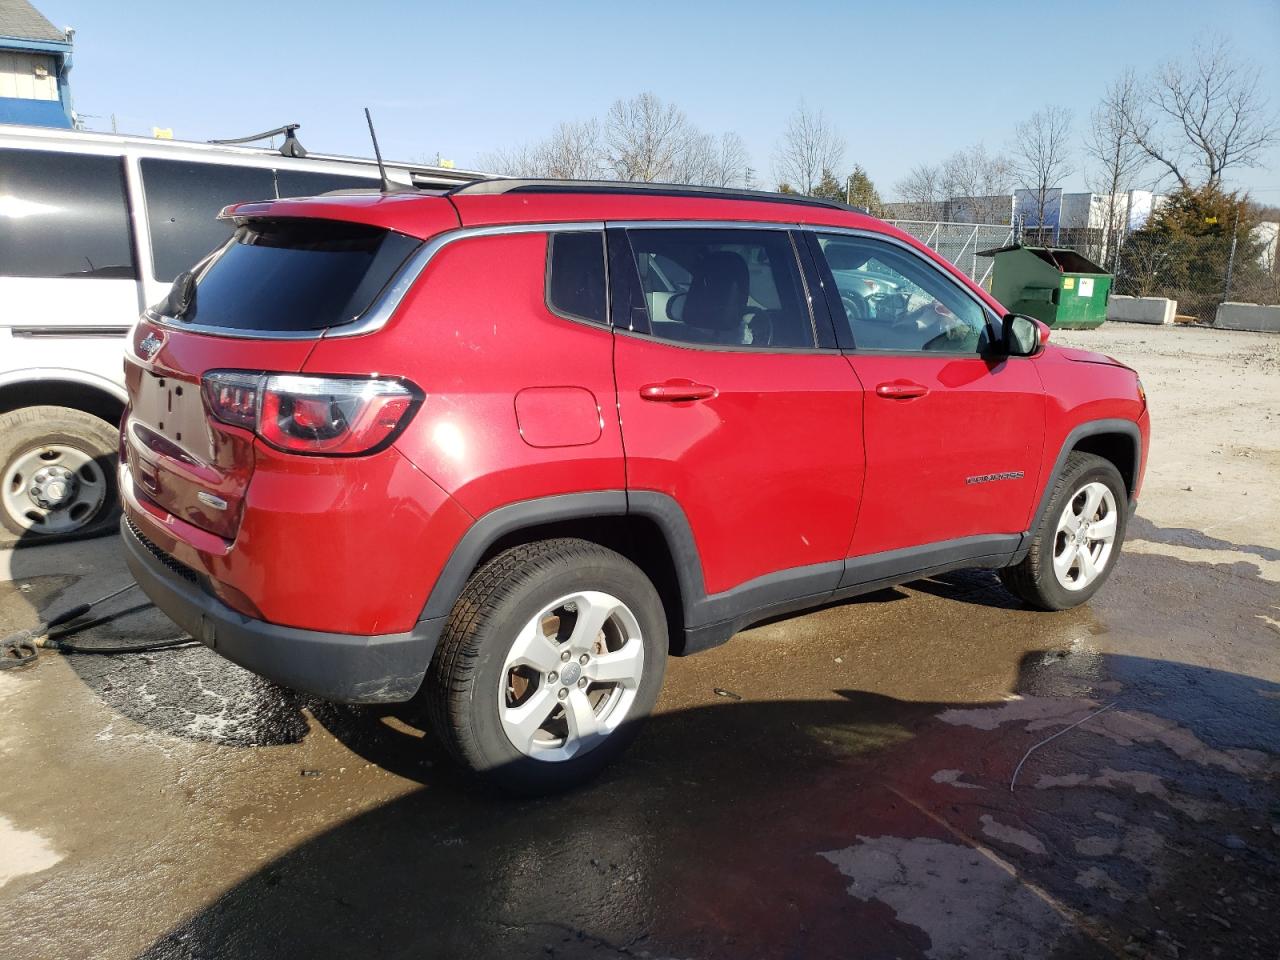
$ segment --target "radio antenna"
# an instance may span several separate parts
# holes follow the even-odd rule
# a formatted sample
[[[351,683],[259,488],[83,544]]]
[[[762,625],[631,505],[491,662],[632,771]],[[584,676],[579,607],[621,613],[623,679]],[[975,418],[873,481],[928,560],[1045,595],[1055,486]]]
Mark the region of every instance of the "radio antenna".
[[[382,182],[381,191],[385,193],[393,192],[397,187],[388,179],[380,151],[369,108],[365,107],[364,110],[373,146],[374,151]]]

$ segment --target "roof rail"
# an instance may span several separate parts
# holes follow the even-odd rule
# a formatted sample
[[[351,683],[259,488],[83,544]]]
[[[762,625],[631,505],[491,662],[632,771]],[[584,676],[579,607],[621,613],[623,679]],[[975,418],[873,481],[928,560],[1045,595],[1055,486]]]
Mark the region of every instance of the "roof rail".
[[[790,194],[744,189],[695,185],[621,181],[502,178],[485,178],[451,188],[446,195],[501,195],[512,193],[646,194],[658,196],[749,200],[797,204],[867,214],[867,210],[837,201],[797,194]]]

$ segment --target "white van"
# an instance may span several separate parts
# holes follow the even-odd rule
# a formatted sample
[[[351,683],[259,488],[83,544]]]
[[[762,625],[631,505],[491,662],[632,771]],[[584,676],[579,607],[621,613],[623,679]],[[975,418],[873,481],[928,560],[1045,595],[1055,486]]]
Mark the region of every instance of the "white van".
[[[379,186],[379,172],[373,160],[303,154],[291,132],[280,150],[176,141],[19,126],[0,126],[0,540],[41,541],[98,532],[113,525],[117,506],[114,465],[118,424],[125,404],[121,359],[125,336],[141,311],[166,295],[174,278],[229,238],[233,225],[215,218],[223,207],[236,201],[314,195],[338,189]],[[387,178],[406,187],[446,189],[482,176],[452,169],[387,163]]]

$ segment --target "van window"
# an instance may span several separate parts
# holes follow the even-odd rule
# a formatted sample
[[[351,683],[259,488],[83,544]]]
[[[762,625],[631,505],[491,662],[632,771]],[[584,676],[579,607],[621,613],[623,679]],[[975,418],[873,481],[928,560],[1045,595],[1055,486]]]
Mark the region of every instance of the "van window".
[[[332,191],[363,188],[375,191],[380,190],[381,182],[376,173],[366,177],[306,171],[287,170],[282,169],[276,171],[276,185],[277,195],[282,198],[315,196]]]
[[[334,221],[300,218],[252,221],[240,227],[199,278],[192,303],[179,320],[207,326],[260,331],[289,331],[314,330],[350,322],[365,311],[422,241],[378,227]]]
[[[13,277],[136,278],[136,270],[130,232],[122,158],[48,151],[4,149],[0,151],[0,274]]]
[[[547,289],[548,306],[555,312],[564,316],[603,324],[607,322],[605,296],[606,289],[603,233],[599,231],[585,232],[569,232],[553,234],[549,237],[550,248]]]
[[[274,172],[268,168],[147,158],[140,161],[152,248],[152,268],[156,280],[169,282],[227,241],[233,230],[233,223],[216,219],[223,206],[240,201],[275,199]]]

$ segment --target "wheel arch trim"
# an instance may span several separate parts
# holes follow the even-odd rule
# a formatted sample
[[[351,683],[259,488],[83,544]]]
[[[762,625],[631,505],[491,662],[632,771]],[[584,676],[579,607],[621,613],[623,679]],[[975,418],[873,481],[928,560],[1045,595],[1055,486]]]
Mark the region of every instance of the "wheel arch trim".
[[[96,389],[122,404],[127,404],[128,396],[123,386],[110,379],[90,372],[68,368],[39,367],[19,369],[0,374],[0,389],[21,385],[60,382],[65,382]]]
[[[1135,488],[1143,468],[1143,453],[1141,432],[1137,423],[1131,420],[1116,418],[1109,418],[1084,422],[1074,427],[1063,440],[1051,470],[1046,476],[1038,504],[1028,529],[1031,534],[1038,528],[1048,509],[1054,486],[1054,482],[1061,472],[1069,455],[1073,452],[1080,441],[1090,437],[1110,434],[1127,436],[1133,445],[1134,467],[1133,483]],[[1129,492],[1129,505],[1131,510],[1135,503],[1132,488]]]

